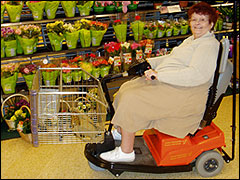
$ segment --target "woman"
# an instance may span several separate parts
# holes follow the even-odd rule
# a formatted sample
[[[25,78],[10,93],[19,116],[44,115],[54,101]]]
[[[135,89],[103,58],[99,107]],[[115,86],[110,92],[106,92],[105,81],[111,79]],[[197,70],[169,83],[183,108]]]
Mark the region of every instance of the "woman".
[[[180,45],[174,48],[170,54],[165,56],[148,59],[152,69],[145,71],[145,77],[141,77],[123,84],[119,90],[114,100],[113,104],[115,112],[112,122],[120,131],[121,135],[115,132],[113,134],[116,138],[116,134],[122,139],[121,146],[111,151],[99,154],[101,158],[107,161],[114,162],[132,162],[135,158],[135,154],[133,149],[135,134],[138,130],[154,128],[163,133],[179,138],[183,138],[190,133],[194,133],[198,128],[204,112],[209,88],[215,71],[217,58],[219,47],[219,43],[216,39],[213,33],[211,33],[217,20],[217,15],[215,10],[208,4],[203,2],[194,5],[189,9],[188,14],[191,30],[193,35],[188,38]],[[155,76],[155,80],[151,80],[151,76]]]

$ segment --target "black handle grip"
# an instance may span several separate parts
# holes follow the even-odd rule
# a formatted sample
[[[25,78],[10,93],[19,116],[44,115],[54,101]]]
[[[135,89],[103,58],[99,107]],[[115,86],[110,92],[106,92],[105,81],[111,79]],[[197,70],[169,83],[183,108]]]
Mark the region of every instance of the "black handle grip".
[[[156,79],[156,77],[152,75],[151,78],[152,80]]]

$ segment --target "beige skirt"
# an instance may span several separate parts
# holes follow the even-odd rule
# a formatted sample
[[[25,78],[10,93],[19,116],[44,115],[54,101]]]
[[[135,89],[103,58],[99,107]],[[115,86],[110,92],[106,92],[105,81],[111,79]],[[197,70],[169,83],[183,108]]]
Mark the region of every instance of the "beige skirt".
[[[139,77],[139,78],[125,82],[120,88],[115,97],[113,104],[115,111],[112,122],[115,126],[119,126],[129,132],[137,132],[138,130],[154,128],[163,133],[180,138],[184,138],[189,133],[194,133],[197,129],[204,113],[208,95],[209,83],[204,84],[196,87],[185,87],[175,86],[160,82],[157,80],[149,81],[145,80],[145,77]]]

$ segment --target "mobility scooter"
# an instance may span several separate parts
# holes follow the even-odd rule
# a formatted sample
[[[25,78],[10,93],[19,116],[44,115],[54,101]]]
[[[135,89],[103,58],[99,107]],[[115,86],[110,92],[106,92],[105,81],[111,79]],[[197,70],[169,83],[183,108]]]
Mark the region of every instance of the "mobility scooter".
[[[134,149],[136,156],[135,161],[128,163],[116,163],[108,162],[98,157],[102,153],[113,149],[119,145],[119,141],[114,141],[111,132],[112,126],[111,122],[105,134],[103,143],[88,143],[85,147],[85,154],[91,168],[97,171],[108,169],[114,176],[118,176],[125,171],[151,173],[171,173],[192,171],[194,167],[199,174],[204,177],[216,176],[221,170],[224,164],[224,160],[229,163],[231,159],[229,156],[222,148],[227,145],[225,143],[224,133],[212,121],[216,116],[217,111],[232,76],[233,68],[232,63],[228,60],[229,46],[229,39],[221,39],[216,69],[215,71],[213,83],[209,90],[209,94],[203,119],[200,124],[200,128],[194,134],[190,134],[182,139],[163,134],[155,129],[149,129],[144,131],[143,135],[135,137]],[[149,69],[150,65],[145,61],[130,68],[128,72],[120,74],[106,76],[102,81],[102,87],[107,101],[109,105],[111,117],[113,117],[114,111],[110,98],[108,89],[106,84],[112,80],[127,75],[143,75],[145,70]],[[234,154],[234,145],[235,139],[233,135],[233,144],[232,150]],[[232,125],[234,135],[235,133],[235,124]]]

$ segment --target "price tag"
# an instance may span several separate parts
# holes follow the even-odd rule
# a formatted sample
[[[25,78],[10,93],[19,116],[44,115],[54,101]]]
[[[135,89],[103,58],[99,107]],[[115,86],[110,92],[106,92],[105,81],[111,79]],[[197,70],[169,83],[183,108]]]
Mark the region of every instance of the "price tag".
[[[179,5],[175,5],[171,6],[167,6],[168,13],[181,12],[181,9]]]

